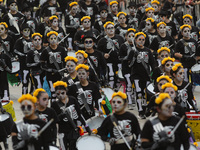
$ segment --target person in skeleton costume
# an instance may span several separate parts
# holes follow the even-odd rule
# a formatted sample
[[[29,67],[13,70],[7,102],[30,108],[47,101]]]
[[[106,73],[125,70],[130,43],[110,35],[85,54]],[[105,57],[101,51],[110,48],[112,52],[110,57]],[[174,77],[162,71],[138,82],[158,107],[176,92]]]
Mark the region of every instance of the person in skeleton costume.
[[[79,64],[76,68],[78,74],[77,75],[79,79],[79,82],[77,82],[73,85],[71,87],[68,92],[68,94],[77,98],[79,104],[82,111],[83,115],[85,119],[86,120],[90,118],[95,115],[95,113],[94,106],[96,110],[99,110],[99,106],[98,101],[101,97],[101,94],[100,94],[98,85],[95,83],[87,80],[89,73],[89,66],[83,64]]]
[[[172,77],[170,73],[171,70],[174,65],[174,63],[175,59],[170,57],[166,57],[168,58],[164,58],[161,63],[162,65],[163,70],[162,68],[163,72],[163,75],[166,75],[170,77],[171,79]]]
[[[175,85],[178,87],[178,99],[177,103],[178,103],[187,111],[189,111],[191,106],[196,112],[198,112],[197,108],[194,103],[193,101],[194,97],[192,89],[192,86],[190,82],[183,81],[185,76],[183,67],[181,63],[177,64],[176,64],[172,67],[171,74],[174,78],[173,83]]]
[[[28,92],[28,87],[30,79],[30,71],[28,67],[27,68],[26,60],[28,52],[33,48],[32,42],[30,37],[31,31],[30,26],[29,28],[28,24],[22,24],[21,28],[22,36],[22,37],[18,39],[15,43],[14,48],[14,53],[18,56],[20,64],[20,74],[22,78],[22,94],[27,94]],[[30,93],[31,93],[33,89],[31,89]]]
[[[56,113],[54,109],[47,107],[48,105],[49,96],[48,95],[44,89],[40,88],[39,88],[34,91],[33,96],[37,98],[36,107],[36,111],[35,111],[39,118],[47,123],[49,121],[52,119],[54,119],[51,125],[48,127],[50,132],[46,133],[48,134],[48,138],[50,141],[48,142],[52,145],[56,145],[57,135],[57,130],[56,123],[58,122],[58,118]]]
[[[141,20],[141,16],[137,13],[136,6],[136,4],[135,3],[131,1],[129,4],[128,8],[129,14],[127,16],[127,22],[126,23],[132,28],[137,29]]]
[[[75,43],[77,47],[76,50],[80,49],[84,49],[84,43],[83,43],[84,41],[82,40],[85,35],[90,34],[88,35],[93,35],[93,36],[96,40],[97,41],[99,40],[100,36],[100,34],[98,30],[96,29],[91,28],[91,17],[87,16],[85,16],[81,18],[81,21],[83,28],[82,30],[79,30],[75,33],[74,38],[74,43]]]
[[[29,67],[34,89],[41,88],[42,88],[44,79],[45,73],[41,68],[40,57],[43,49],[42,44],[42,38],[43,36],[39,33],[35,33],[33,34],[32,35],[32,42],[33,46],[32,50],[31,50],[27,53],[26,64],[27,62],[27,67]]]
[[[130,105],[134,103],[134,98],[132,86],[131,80],[130,78],[131,70],[128,64],[127,56],[129,55],[130,51],[134,50],[134,39],[136,30],[132,28],[129,28],[126,33],[125,39],[126,37],[126,41],[125,43],[121,45],[119,53],[119,59],[121,60],[122,64],[122,73],[126,83],[126,92],[129,106]]]
[[[126,24],[127,17],[126,19],[127,14],[123,12],[120,12],[117,14],[119,25],[116,26],[115,34],[119,34],[120,36],[125,37],[125,35],[129,27],[130,26]]]
[[[53,83],[59,80],[61,80],[62,76],[63,76],[63,72],[59,72],[60,69],[64,68],[65,64],[64,59],[67,55],[65,49],[61,46],[58,45],[58,33],[54,31],[50,31],[47,35],[47,36],[49,42],[49,46],[45,49],[43,50],[40,58],[41,64],[42,69],[46,71],[46,78],[50,88],[51,94],[52,98],[51,96],[52,101],[55,101],[56,96],[55,94],[55,90],[53,86]]]
[[[21,109],[24,115],[24,119],[14,124],[11,135],[12,135],[12,139],[13,147],[14,150],[17,149],[23,150],[32,149],[43,150],[41,149],[47,150],[49,149],[48,136],[47,134],[48,130],[46,130],[40,134],[38,138],[38,132],[44,127],[45,123],[43,120],[39,119],[39,118],[35,113],[35,108],[36,110],[35,104],[37,101],[37,99],[31,95],[29,94],[24,94],[26,95],[22,95],[18,100],[18,101],[21,105]]]
[[[0,22],[2,22],[3,21],[3,17],[7,14],[7,11],[3,3],[3,0],[0,0]]]
[[[52,103],[52,107],[56,112],[58,116],[59,119],[58,124],[58,136],[61,150],[62,149],[63,150],[67,149],[72,150],[76,150],[76,141],[80,135],[79,134],[78,121],[81,122],[81,125],[86,125],[84,119],[83,119],[79,104],[78,103],[77,99],[72,96],[68,96],[67,93],[68,92],[67,85],[65,82],[61,81],[58,81],[54,83],[54,87],[56,91],[56,95],[58,99],[58,100]],[[79,124],[79,126],[80,126],[80,122]]]
[[[159,15],[158,14],[160,10],[160,2],[156,0],[152,0],[154,1],[151,1],[151,5],[154,10],[154,20],[157,22],[159,22]]]
[[[178,35],[175,23],[168,18],[171,16],[171,13],[166,11],[161,11],[159,12],[160,20],[160,21],[165,23],[166,25],[166,30],[169,36],[171,36],[176,40],[178,37]]]
[[[116,71],[118,71],[121,66],[118,56],[119,51],[120,47],[124,42],[123,36],[122,38],[120,35],[115,35],[114,23],[109,21],[104,24],[104,28],[106,33],[106,36],[100,39],[97,46],[97,49],[102,52],[105,59],[106,59],[108,71],[108,81],[112,89],[113,88],[117,88],[117,78]]]
[[[133,148],[134,148],[136,140],[141,132],[138,120],[135,115],[127,111],[125,111],[125,109],[127,105],[127,98],[126,94],[120,91],[116,93],[113,93],[111,103],[114,113],[106,118],[98,129],[98,133],[97,134],[101,136],[102,140],[105,141],[109,142],[111,146],[111,150],[128,150],[131,148],[128,148],[116,127],[113,123],[114,121],[121,133],[122,132],[128,144]],[[110,134],[110,137],[108,138],[107,134]],[[134,138],[136,135],[136,139]]]
[[[158,112],[158,116],[146,122],[141,133],[141,136],[142,148],[147,148],[159,150],[174,149],[180,149],[182,143],[184,149],[189,149],[189,135],[185,126],[185,122],[181,122],[177,129],[175,133],[172,132],[175,127],[179,121],[180,119],[179,117],[173,116],[173,109],[174,111],[173,103],[171,99],[169,94],[165,93],[161,93],[155,100],[157,112]]]
[[[69,12],[67,15],[66,13],[65,20],[66,33],[70,34],[69,35],[67,39],[69,47],[68,49],[73,50],[71,49],[75,50],[74,41],[74,36],[76,32],[80,27],[81,17],[79,13],[77,12],[78,10],[78,3],[76,2],[71,2],[69,5]]]
[[[191,30],[191,26],[186,24],[187,25],[183,25],[179,28],[181,29],[181,33],[183,36],[183,38],[178,41],[175,47],[175,52],[174,56],[180,59],[181,62],[184,68],[185,74],[185,79],[183,80],[188,81],[189,79],[189,71],[194,64],[196,64],[196,60],[199,60],[200,57],[196,55],[198,54],[197,49],[198,45],[196,41],[192,38],[190,36]]]
[[[48,35],[47,34],[48,32],[53,31],[57,32],[58,34],[57,39],[58,37],[58,41],[61,46],[65,47],[67,46],[66,41],[68,40],[64,39],[63,39],[66,35],[62,27],[60,27],[58,21],[58,17],[54,15],[55,16],[51,16],[49,19],[50,24],[50,28],[47,28],[46,32],[45,30],[45,35]],[[45,46],[48,46],[48,41],[46,36],[45,37],[43,45]]]
[[[199,29],[195,26],[192,25],[193,22],[192,21],[193,17],[191,15],[187,14],[183,16],[183,24],[186,25],[187,24],[191,26],[191,30],[190,37],[194,39],[198,42],[200,36],[199,35]],[[182,32],[179,32],[178,39],[181,39],[183,37],[181,33]]]
[[[176,6],[174,1],[172,0],[164,0],[166,1],[163,0],[161,5],[162,9],[162,10],[171,12],[171,13],[175,11],[176,10]]]
[[[115,24],[113,25],[116,25],[118,24],[118,20],[117,16],[118,12],[118,2],[116,1],[111,1],[109,5],[110,5],[110,10],[112,11],[108,14],[108,18],[112,20],[111,21]]]
[[[166,47],[170,49],[172,54],[173,54],[172,49],[174,46],[174,39],[170,36],[167,34],[166,28],[166,24],[163,22],[161,22],[157,24],[157,33],[158,33],[157,37],[155,37],[149,47],[153,53],[156,60],[157,58],[157,50],[161,48],[162,47]]]
[[[144,46],[146,36],[143,32],[139,32],[135,34],[135,40],[136,46],[135,50],[131,51],[130,52],[128,57],[129,63],[129,67],[131,67],[131,79],[132,83],[134,83],[136,91],[136,98],[138,109],[139,115],[138,117],[142,119],[145,119],[145,115],[144,115],[147,103],[146,104],[145,94],[145,90],[146,86],[150,83],[150,74],[151,70],[153,71],[155,67],[155,61],[151,52],[148,48]]]

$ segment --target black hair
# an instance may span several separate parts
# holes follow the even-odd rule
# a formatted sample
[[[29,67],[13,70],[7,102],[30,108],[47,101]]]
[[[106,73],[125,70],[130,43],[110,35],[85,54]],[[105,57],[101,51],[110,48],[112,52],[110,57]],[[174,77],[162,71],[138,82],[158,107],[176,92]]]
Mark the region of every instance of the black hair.
[[[66,88],[63,86],[56,86],[55,89],[55,91],[60,90],[66,90],[64,91],[68,92],[68,88]]]
[[[39,94],[35,97],[38,99],[40,98],[40,97],[43,93],[47,93],[48,92],[41,91],[37,93]]]

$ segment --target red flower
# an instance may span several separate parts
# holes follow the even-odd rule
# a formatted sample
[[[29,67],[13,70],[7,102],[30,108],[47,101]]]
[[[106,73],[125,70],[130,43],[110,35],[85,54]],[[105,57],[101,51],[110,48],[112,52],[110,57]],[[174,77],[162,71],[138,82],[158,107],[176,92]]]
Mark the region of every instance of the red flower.
[[[81,35],[81,39],[85,38],[84,37],[84,35]]]

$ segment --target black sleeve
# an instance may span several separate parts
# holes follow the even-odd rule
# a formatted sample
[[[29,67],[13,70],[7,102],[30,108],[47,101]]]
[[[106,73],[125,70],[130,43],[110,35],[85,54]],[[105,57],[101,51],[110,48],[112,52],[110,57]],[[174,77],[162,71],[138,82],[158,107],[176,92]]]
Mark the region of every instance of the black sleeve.
[[[156,39],[155,37],[149,47],[150,49],[155,50],[153,51],[157,53],[158,47],[158,43],[157,36]]]
[[[181,143],[182,144],[183,144],[184,149],[187,150],[188,150],[190,146],[189,141],[189,134],[185,126],[185,122],[182,122],[180,125],[179,129],[180,131],[180,138],[179,136]]]
[[[149,120],[147,121],[146,122],[142,130],[141,134],[141,138],[146,139],[148,139],[151,143],[153,140],[153,132],[154,134],[153,129],[151,122]]]
[[[156,65],[155,60],[151,51],[149,49],[149,60],[152,71],[155,70]]]
[[[93,98],[95,102],[95,109],[96,107],[99,111],[99,106],[98,101],[101,97],[101,94],[100,94],[98,85],[94,83],[94,89],[93,94]]]
[[[106,118],[105,119],[101,125],[98,129],[98,133],[96,133],[102,137],[100,138],[104,141],[107,141],[109,132],[108,128],[109,130],[108,125],[110,125],[111,121],[110,120],[110,116],[109,116]]]
[[[99,53],[100,58],[99,56],[100,60],[100,62],[101,70],[103,75],[106,75],[107,64],[105,59],[102,54],[103,53]]]
[[[132,120],[133,120],[132,125],[132,130],[133,128],[132,133],[133,134],[135,134],[137,139],[138,137],[141,132],[140,126],[137,118],[133,115]]]

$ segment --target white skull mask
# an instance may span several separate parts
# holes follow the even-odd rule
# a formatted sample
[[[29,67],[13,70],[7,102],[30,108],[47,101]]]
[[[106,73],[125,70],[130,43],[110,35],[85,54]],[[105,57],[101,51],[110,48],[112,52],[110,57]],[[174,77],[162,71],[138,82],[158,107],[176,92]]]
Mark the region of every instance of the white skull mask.
[[[158,29],[159,29],[159,31],[162,35],[162,33],[166,33],[166,26],[163,24],[161,24]]]
[[[130,32],[127,36],[127,41],[131,43],[135,42],[134,41],[134,39],[135,35],[134,32]]]
[[[30,29],[28,28],[24,28],[26,29],[22,29],[24,30],[22,31],[24,36],[27,37],[29,37],[30,33]]]
[[[118,19],[119,23],[124,23],[122,24],[126,23],[126,16],[122,14],[123,15],[119,15]]]
[[[4,25],[0,25],[0,35],[6,34],[5,33],[6,30]]]
[[[186,18],[188,17],[184,18],[183,23],[185,24],[192,25],[192,20],[191,22],[190,18]]]
[[[171,99],[174,100],[176,96],[176,94],[175,90],[171,87],[167,87],[166,89],[165,87],[164,93],[168,93],[169,94]]]
[[[145,26],[146,30],[150,30],[152,26],[150,21],[146,21],[146,25]]]
[[[190,29],[187,27],[185,27],[182,32],[183,37],[189,38],[190,36]]]
[[[171,99],[165,99],[161,107],[161,114],[167,117],[171,117],[172,115],[172,113],[174,109],[173,104]]]
[[[165,58],[170,57],[169,53],[167,51],[164,51],[160,52],[159,56],[161,61]]]
[[[147,18],[153,18],[154,16],[154,11],[153,10],[149,10],[147,13]]]
[[[83,27],[86,28],[90,28],[91,24],[91,21],[88,19],[84,19],[82,25],[83,23]]]
[[[118,11],[118,5],[117,4],[113,4],[111,7],[111,10],[114,12]]]
[[[184,69],[182,68],[180,69],[179,70],[176,74],[176,79],[179,81],[183,81],[185,76],[184,71]]]
[[[37,36],[35,36],[33,40],[33,45],[36,47],[41,46],[42,42],[42,41],[41,37]]]
[[[112,107],[115,112],[120,112],[125,108],[125,104],[123,99],[121,97],[117,96],[115,96],[112,100],[111,105],[112,103]]]
[[[56,19],[53,19],[52,26],[57,27],[58,25],[58,19],[54,18]]]
[[[17,4],[16,3],[12,3],[11,5],[10,3],[10,10],[15,11],[17,10]]]
[[[138,39],[135,39],[136,44],[141,47],[144,46],[145,42],[145,37],[142,35],[140,35],[136,38]]]
[[[76,14],[78,10],[77,7],[77,5],[76,5],[72,7],[71,10],[72,13]]]
[[[88,49],[93,47],[93,40],[90,38],[86,38],[88,39],[85,39],[84,43],[85,49]]]
[[[100,16],[103,18],[107,18],[108,13],[107,12],[106,10],[102,10],[100,13]]]
[[[56,45],[58,40],[56,35],[52,34],[54,35],[51,35],[49,39],[49,43],[52,45]]]
[[[85,59],[82,53],[77,53],[76,57],[78,60],[77,64],[83,64]]]
[[[113,35],[115,32],[114,26],[112,24],[108,24],[106,28],[106,33],[109,35]]]
[[[163,85],[168,82],[168,81],[164,79],[159,81],[157,87],[158,85],[158,90],[161,91],[162,89],[162,85]]]
[[[64,100],[66,97],[66,91],[64,90],[56,90],[55,94],[56,92],[56,97],[60,100]]]
[[[27,117],[33,114],[34,112],[34,104],[29,100],[25,100],[21,102],[21,109],[23,113],[25,116],[26,117]]]
[[[152,7],[156,13],[157,12],[159,11],[158,6],[157,4],[152,4]]]
[[[129,11],[131,14],[135,14],[136,10],[135,11],[134,7],[130,7],[129,10]]]
[[[70,60],[66,62],[66,67],[69,73],[73,73],[75,70],[76,65],[74,61],[72,61]]]
[[[166,72],[168,72],[169,73],[173,66],[173,62],[171,61],[167,61],[164,66],[165,73]]]
[[[81,81],[82,80],[86,80],[88,78],[88,74],[87,74],[86,70],[81,68],[81,70],[80,68],[77,72],[78,74],[77,75],[79,80]]]

